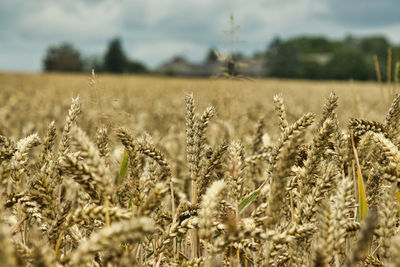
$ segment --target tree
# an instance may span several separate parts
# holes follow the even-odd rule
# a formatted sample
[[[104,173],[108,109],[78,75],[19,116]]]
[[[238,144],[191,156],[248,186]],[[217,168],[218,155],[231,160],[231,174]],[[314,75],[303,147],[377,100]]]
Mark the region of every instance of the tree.
[[[298,75],[299,61],[298,54],[295,48],[292,43],[288,42],[282,42],[279,38],[275,38],[271,44],[266,54],[266,62],[268,71],[270,76],[282,78],[296,78]]]
[[[361,48],[363,52],[373,55],[377,55],[380,58],[385,58],[387,52],[387,48],[391,45],[390,44],[386,38],[382,36],[369,36],[371,37],[366,37],[360,40],[360,48]]]
[[[135,61],[129,60],[126,64],[126,71],[130,73],[146,73],[147,71],[147,69],[145,65],[137,61]]]
[[[74,72],[78,72],[82,71],[83,67],[83,63],[79,52],[74,48],[72,44],[68,43],[63,43],[58,46],[52,46],[48,48],[45,56],[43,62],[43,66],[45,71],[57,71]]]
[[[215,52],[216,49],[214,47],[210,47],[212,48],[209,48],[208,52],[207,52],[205,61],[208,63],[212,63],[217,62],[218,58]]]
[[[327,78],[332,79],[346,79],[367,80],[369,77],[369,71],[367,63],[364,56],[362,52],[358,50],[340,50],[335,52],[330,60],[325,67]]]
[[[125,71],[127,66],[128,61],[126,56],[122,48],[121,42],[119,38],[115,38],[110,42],[106,53],[104,58],[105,70],[114,73],[121,73]]]
[[[298,53],[302,54],[303,53],[322,53],[329,52],[333,51],[333,45],[330,41],[323,37],[317,36],[316,37],[310,36],[302,36],[291,39],[286,42],[289,43],[296,49]]]
[[[305,61],[301,63],[301,66],[299,70],[299,78],[308,79],[323,79],[325,76],[324,70],[324,66],[323,66],[317,62],[313,61]]]

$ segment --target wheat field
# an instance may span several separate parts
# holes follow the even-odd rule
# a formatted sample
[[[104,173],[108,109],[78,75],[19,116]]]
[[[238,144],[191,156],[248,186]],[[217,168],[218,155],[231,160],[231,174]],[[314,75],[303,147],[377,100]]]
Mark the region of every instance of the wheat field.
[[[394,88],[384,88],[377,83],[345,82],[318,82],[290,80],[205,80],[136,76],[36,74],[5,74],[0,74],[0,172],[1,176],[0,227],[0,266],[400,266],[399,204],[400,166],[400,97]]]

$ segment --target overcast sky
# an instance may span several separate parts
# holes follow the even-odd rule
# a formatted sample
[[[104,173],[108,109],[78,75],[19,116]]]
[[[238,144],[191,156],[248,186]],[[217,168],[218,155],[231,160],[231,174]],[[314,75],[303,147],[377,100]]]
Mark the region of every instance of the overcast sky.
[[[152,67],[164,62],[176,54],[183,55],[192,60],[199,61],[203,59],[207,50],[211,45],[223,50],[225,45],[219,38],[223,30],[228,28],[229,14],[234,13],[236,23],[243,25],[239,35],[246,43],[237,46],[238,50],[248,54],[265,49],[270,41],[276,36],[285,38],[303,34],[318,34],[338,39],[350,33],[358,35],[383,34],[395,43],[400,43],[400,4],[398,0],[231,0],[47,0],[0,0],[0,70],[40,71],[42,64],[42,59],[47,47],[65,41],[71,42],[85,55],[101,55],[105,51],[108,41],[114,37],[121,37],[125,51],[130,58],[140,60]]]

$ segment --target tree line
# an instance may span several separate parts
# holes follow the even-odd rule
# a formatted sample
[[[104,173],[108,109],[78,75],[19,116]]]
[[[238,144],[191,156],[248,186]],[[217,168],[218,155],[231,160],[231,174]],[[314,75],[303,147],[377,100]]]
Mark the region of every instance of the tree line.
[[[252,58],[259,60],[263,60],[265,68],[264,77],[314,79],[326,79],[341,80],[345,79],[366,80],[376,80],[376,62],[382,74],[382,80],[386,79],[387,71],[388,48],[391,47],[391,62],[395,63],[400,60],[400,46],[392,45],[384,36],[375,36],[361,37],[348,36],[340,40],[331,40],[322,36],[301,36],[283,40],[277,37],[268,45],[265,51],[255,53]],[[105,54],[101,57],[83,57],[80,53],[72,44],[64,43],[57,46],[52,46],[47,49],[43,64],[45,71],[71,71],[76,72],[89,71],[93,68],[98,72],[123,73],[142,73],[149,72],[148,68],[141,62],[129,59],[122,47],[122,43],[119,38],[115,38],[109,43]],[[208,63],[218,61],[213,49],[211,47],[205,56],[204,61]],[[245,57],[241,54],[236,53],[233,58]],[[393,67],[389,70],[393,72]]]
[[[102,57],[94,56],[84,58],[81,54],[71,43],[65,42],[59,45],[49,47],[46,52],[43,62],[43,67],[44,71],[75,72],[87,72],[94,68],[98,72],[121,73],[144,73],[149,72],[143,63],[128,58],[122,47],[122,41],[118,38],[114,38],[108,45],[106,52]]]
[[[392,73],[394,68],[388,66],[387,62],[388,58],[388,48],[391,47],[390,61],[395,63],[400,60],[400,46],[393,46],[385,37],[379,36],[372,36],[360,38],[352,36],[348,36],[341,40],[335,40],[333,41],[323,37],[302,37],[292,38],[284,41],[279,38],[275,38],[268,48],[265,54],[265,58],[268,72],[268,76],[283,78],[325,79],[332,79],[341,80],[345,79],[366,80],[376,80],[375,64],[378,63],[384,80],[388,72],[387,67]]]

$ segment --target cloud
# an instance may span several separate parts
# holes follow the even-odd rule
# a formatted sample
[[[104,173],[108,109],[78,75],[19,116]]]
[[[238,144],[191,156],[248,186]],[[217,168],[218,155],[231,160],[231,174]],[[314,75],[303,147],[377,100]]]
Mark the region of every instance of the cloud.
[[[370,0],[354,0],[350,1],[344,0],[336,0],[334,1],[328,1],[328,9],[329,11],[328,18],[340,24],[352,27],[356,27],[361,29],[376,28],[384,26],[388,26],[399,23],[400,6],[398,0],[386,0],[382,1]]]
[[[120,7],[113,5],[110,1],[105,1],[100,4],[89,5],[89,3],[76,1],[54,1],[49,0],[45,1],[29,2],[28,7],[30,11],[26,16],[22,16],[17,26],[20,32],[32,39],[56,39],[60,37],[67,38],[78,38],[83,40],[103,38],[109,36],[118,32],[119,26],[119,19]]]
[[[160,59],[164,59],[168,58],[172,55],[176,54],[185,56],[194,60],[199,60],[203,58],[197,58],[197,54],[203,56],[206,51],[204,51],[204,46],[194,43],[188,42],[168,41],[166,42],[162,42],[150,44],[143,44],[135,45],[132,50],[133,51],[132,55],[134,55],[135,59],[152,62],[160,62]]]
[[[382,32],[394,41],[400,41],[398,13],[400,15],[400,7],[395,0],[376,1],[372,0],[355,0],[350,2],[343,0],[255,0],[248,2],[237,0],[149,0],[145,1],[135,0],[82,0],[78,1],[62,0],[55,1],[51,0],[1,0],[0,5],[0,69],[29,70],[40,70],[42,58],[47,47],[65,41],[70,41],[85,54],[100,54],[104,52],[109,40],[118,36],[122,38],[125,50],[133,58],[140,59],[151,66],[155,66],[168,59],[174,54],[182,54],[194,60],[202,60],[208,48],[213,45],[223,49],[227,47],[220,39],[223,30],[229,27],[228,19],[231,12],[235,13],[235,20],[242,25],[239,36],[247,42],[238,46],[238,50],[248,53],[265,49],[269,41],[277,35],[284,38],[305,33],[325,35],[332,37],[341,37],[347,33],[364,34]]]

